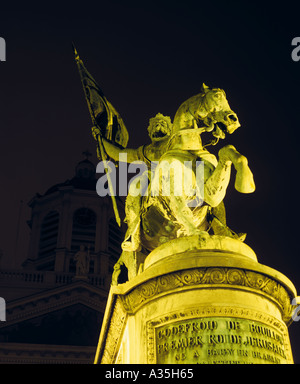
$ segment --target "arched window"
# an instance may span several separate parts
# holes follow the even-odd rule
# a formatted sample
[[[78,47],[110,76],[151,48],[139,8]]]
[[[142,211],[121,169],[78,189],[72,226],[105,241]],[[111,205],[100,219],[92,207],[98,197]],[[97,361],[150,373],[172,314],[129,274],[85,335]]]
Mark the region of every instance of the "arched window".
[[[117,260],[120,257],[121,253],[121,244],[123,240],[124,236],[124,235],[114,218],[109,219],[109,235],[108,250],[110,254],[113,258]]]
[[[45,217],[42,223],[41,228],[39,246],[39,257],[42,258],[49,256],[53,254],[57,246],[58,229],[59,223],[59,213],[56,211],[50,211]]]
[[[97,218],[95,212],[90,209],[86,208],[80,208],[75,211],[73,217],[72,237],[71,248],[72,251],[77,251],[80,249],[80,245],[83,245],[89,248],[92,253],[95,249],[96,225],[96,220]]]

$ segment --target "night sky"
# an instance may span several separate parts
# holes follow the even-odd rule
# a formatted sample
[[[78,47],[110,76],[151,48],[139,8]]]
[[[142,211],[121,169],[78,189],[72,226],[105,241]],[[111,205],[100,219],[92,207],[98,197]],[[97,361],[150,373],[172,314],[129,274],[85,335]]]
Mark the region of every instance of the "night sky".
[[[126,124],[130,137],[128,147],[137,147],[149,141],[147,131],[149,118],[160,112],[173,118],[179,105],[192,95],[199,93],[203,82],[210,86],[224,88],[231,108],[237,113],[242,127],[211,150],[215,153],[225,144],[232,144],[249,159],[249,164],[254,174],[257,190],[251,195],[240,195],[233,187],[233,176],[225,201],[229,226],[237,232],[247,232],[246,243],[254,249],[260,262],[285,274],[300,292],[299,209],[298,199],[300,164],[299,145],[300,63],[292,60],[292,39],[300,34],[300,2],[237,2],[233,1],[131,2],[111,1],[92,3],[85,1],[69,7],[48,2],[33,8],[26,2],[24,8],[1,5],[0,20],[0,36],[6,40],[7,53],[6,62],[0,62],[0,176],[0,248],[4,253],[2,267],[17,268],[26,257],[29,231],[26,222],[31,216],[27,204],[37,192],[42,194],[52,185],[73,177],[76,164],[85,157],[81,153],[88,148],[93,154],[92,160],[96,165],[95,143],[91,135],[91,123],[74,59],[71,44],[75,44],[82,59]],[[295,362],[300,364],[300,321],[289,327]]]

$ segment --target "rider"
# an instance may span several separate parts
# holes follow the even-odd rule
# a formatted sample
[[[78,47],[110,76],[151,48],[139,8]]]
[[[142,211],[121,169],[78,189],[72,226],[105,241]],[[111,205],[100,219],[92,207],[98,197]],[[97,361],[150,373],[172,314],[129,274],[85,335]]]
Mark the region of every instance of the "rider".
[[[114,160],[119,162],[119,154],[127,154],[127,162],[142,161],[147,165],[148,169],[140,178],[140,182],[148,183],[152,161],[158,161],[167,148],[168,142],[172,132],[172,127],[171,118],[160,113],[159,113],[154,117],[150,118],[149,122],[148,131],[151,142],[150,144],[143,145],[136,149],[126,148],[122,149],[111,142],[104,138],[102,139],[105,150],[108,156]],[[123,242],[121,246],[123,251],[137,251],[141,250],[140,237],[140,224],[141,202],[141,195],[136,196],[131,194],[129,189],[128,195],[126,199],[125,210],[126,217],[125,220],[127,223],[128,228]],[[91,132],[96,140],[100,132],[99,128],[93,127]]]

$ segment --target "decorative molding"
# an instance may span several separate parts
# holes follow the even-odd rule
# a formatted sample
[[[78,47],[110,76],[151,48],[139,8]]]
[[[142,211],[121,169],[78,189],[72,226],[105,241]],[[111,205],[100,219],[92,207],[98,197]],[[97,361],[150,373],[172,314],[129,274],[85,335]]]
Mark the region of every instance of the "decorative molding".
[[[73,284],[68,285],[41,293],[12,302],[7,304],[7,321],[0,323],[0,329],[10,326],[16,323],[60,309],[65,308],[73,304],[82,303],[88,307],[100,312],[104,311],[106,296],[101,289],[91,286],[83,282],[78,282]]]
[[[277,281],[266,275],[245,269],[218,267],[210,267],[206,268],[195,268],[166,274],[149,280],[135,288],[125,296],[120,296],[125,310],[130,314],[133,314],[143,305],[158,296],[168,294],[175,290],[179,290],[194,288],[204,289],[213,287],[232,288],[251,291],[263,295],[276,302],[281,311],[283,320],[286,322],[290,321],[292,309],[291,304],[291,299],[286,289]]]
[[[118,354],[123,332],[125,327],[127,317],[127,313],[125,312],[123,307],[121,303],[121,299],[117,298],[113,309],[112,310],[112,315],[109,324],[110,324],[107,332],[105,345],[102,356],[101,364],[111,364],[115,363]]]
[[[58,364],[56,363],[65,364],[92,364],[93,362],[96,347],[84,346],[49,345],[18,343],[1,343],[0,358],[0,364]]]

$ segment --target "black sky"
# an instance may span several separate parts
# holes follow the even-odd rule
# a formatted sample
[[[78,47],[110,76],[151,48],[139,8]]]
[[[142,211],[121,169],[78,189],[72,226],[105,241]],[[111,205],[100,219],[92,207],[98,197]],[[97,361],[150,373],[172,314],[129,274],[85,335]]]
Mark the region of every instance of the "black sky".
[[[83,158],[81,152],[87,148],[95,155],[95,145],[90,133],[90,121],[71,47],[73,41],[86,65],[123,118],[130,134],[129,147],[137,147],[148,140],[146,130],[149,118],[159,112],[173,117],[181,102],[199,92],[202,83],[225,89],[231,108],[238,114],[242,127],[223,142],[235,145],[239,151],[247,156],[256,181],[257,191],[251,195],[242,195],[235,191],[231,184],[225,201],[229,224],[235,231],[248,233],[246,241],[256,252],[259,261],[286,274],[300,291],[298,174],[300,163],[299,148],[300,62],[292,62],[291,55],[293,38],[300,35],[300,24],[298,20],[300,4],[296,2],[279,2],[193,1],[184,2],[154,1],[150,2],[100,1],[94,4],[86,2],[71,6],[48,4],[32,8],[26,2],[23,9],[1,5],[0,20],[0,36],[6,39],[8,61],[0,63],[0,174],[0,247],[4,253],[4,264],[16,268],[27,256],[28,230],[26,224],[30,212],[26,204],[36,192],[43,193],[52,185],[73,177],[75,164]],[[300,322],[293,324],[290,329],[295,361],[300,364]],[[19,212],[20,216],[20,234],[17,250],[15,246]]]

